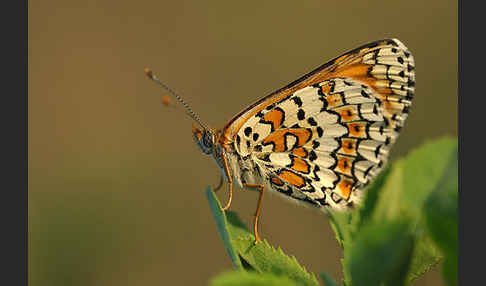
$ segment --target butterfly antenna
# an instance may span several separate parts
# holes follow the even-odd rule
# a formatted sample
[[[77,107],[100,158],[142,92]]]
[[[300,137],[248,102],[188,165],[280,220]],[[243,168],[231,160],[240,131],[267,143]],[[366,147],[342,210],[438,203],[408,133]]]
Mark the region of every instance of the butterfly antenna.
[[[187,111],[189,116],[193,119],[202,127],[207,130],[209,130],[209,128],[207,128],[205,124],[203,124],[199,118],[186,103],[182,98],[166,85],[159,80],[157,76],[153,74],[153,73],[149,68],[145,68],[145,73],[148,77],[166,90],[172,95],[184,106]]]

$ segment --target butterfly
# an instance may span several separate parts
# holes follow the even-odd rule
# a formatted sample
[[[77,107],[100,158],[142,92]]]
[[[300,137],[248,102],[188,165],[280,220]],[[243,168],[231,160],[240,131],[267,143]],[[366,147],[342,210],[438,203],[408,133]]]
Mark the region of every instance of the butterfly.
[[[229,198],[223,210],[227,210],[231,205],[233,183],[242,188],[259,190],[259,198],[253,224],[256,244],[259,240],[258,225],[264,193],[269,190],[291,200],[326,210],[332,209],[343,210],[352,208],[360,202],[364,189],[380,172],[387,161],[390,150],[397,138],[408,115],[415,88],[414,58],[405,45],[397,39],[384,39],[363,45],[331,60],[293,82],[250,105],[235,116],[221,129],[208,128],[182,99],[146,68],[146,74],[169,92],[184,105],[188,115],[195,121],[192,131],[196,143],[202,153],[212,157],[221,170],[220,184],[214,189],[219,190],[225,178],[229,185]]]

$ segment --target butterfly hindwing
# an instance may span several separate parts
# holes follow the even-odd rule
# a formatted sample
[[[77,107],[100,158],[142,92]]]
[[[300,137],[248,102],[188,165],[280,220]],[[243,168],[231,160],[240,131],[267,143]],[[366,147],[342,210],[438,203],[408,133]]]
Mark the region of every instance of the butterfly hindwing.
[[[253,156],[255,161],[264,171],[262,175],[274,189],[292,198],[318,205],[340,208],[359,201],[362,189],[380,172],[407,116],[414,91],[414,59],[405,46],[397,40],[384,40],[363,46],[335,59],[259,103],[254,105],[235,119],[224,129],[225,135],[233,134],[236,150],[240,156]]]

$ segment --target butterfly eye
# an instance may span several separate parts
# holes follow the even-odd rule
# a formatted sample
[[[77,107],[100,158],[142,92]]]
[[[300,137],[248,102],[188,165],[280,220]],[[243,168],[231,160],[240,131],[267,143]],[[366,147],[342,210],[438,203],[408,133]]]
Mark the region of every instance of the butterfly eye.
[[[213,137],[211,133],[212,132],[206,131],[204,133],[203,142],[204,146],[208,148],[212,148],[213,144],[212,140],[213,138],[211,137]]]

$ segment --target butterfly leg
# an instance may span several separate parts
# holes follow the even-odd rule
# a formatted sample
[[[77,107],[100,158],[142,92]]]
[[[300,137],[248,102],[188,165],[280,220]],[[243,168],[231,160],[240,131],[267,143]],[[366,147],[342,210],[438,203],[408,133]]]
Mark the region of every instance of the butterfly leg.
[[[222,186],[223,184],[223,176],[220,175],[220,179],[218,184],[217,186],[213,188],[214,192],[218,191]]]
[[[224,170],[228,179],[229,185],[229,198],[227,204],[221,209],[224,211],[226,211],[230,207],[232,200],[232,187],[233,181],[232,183],[232,178],[229,171],[227,160],[225,153],[223,151],[222,156],[222,157],[224,165]]]
[[[246,187],[255,188],[259,188],[260,193],[258,201],[257,207],[254,218],[254,230],[255,240],[255,244],[259,242],[261,240],[260,239],[258,231],[258,222],[260,214],[262,207],[263,198],[264,194],[264,185],[260,184],[245,184]]]

